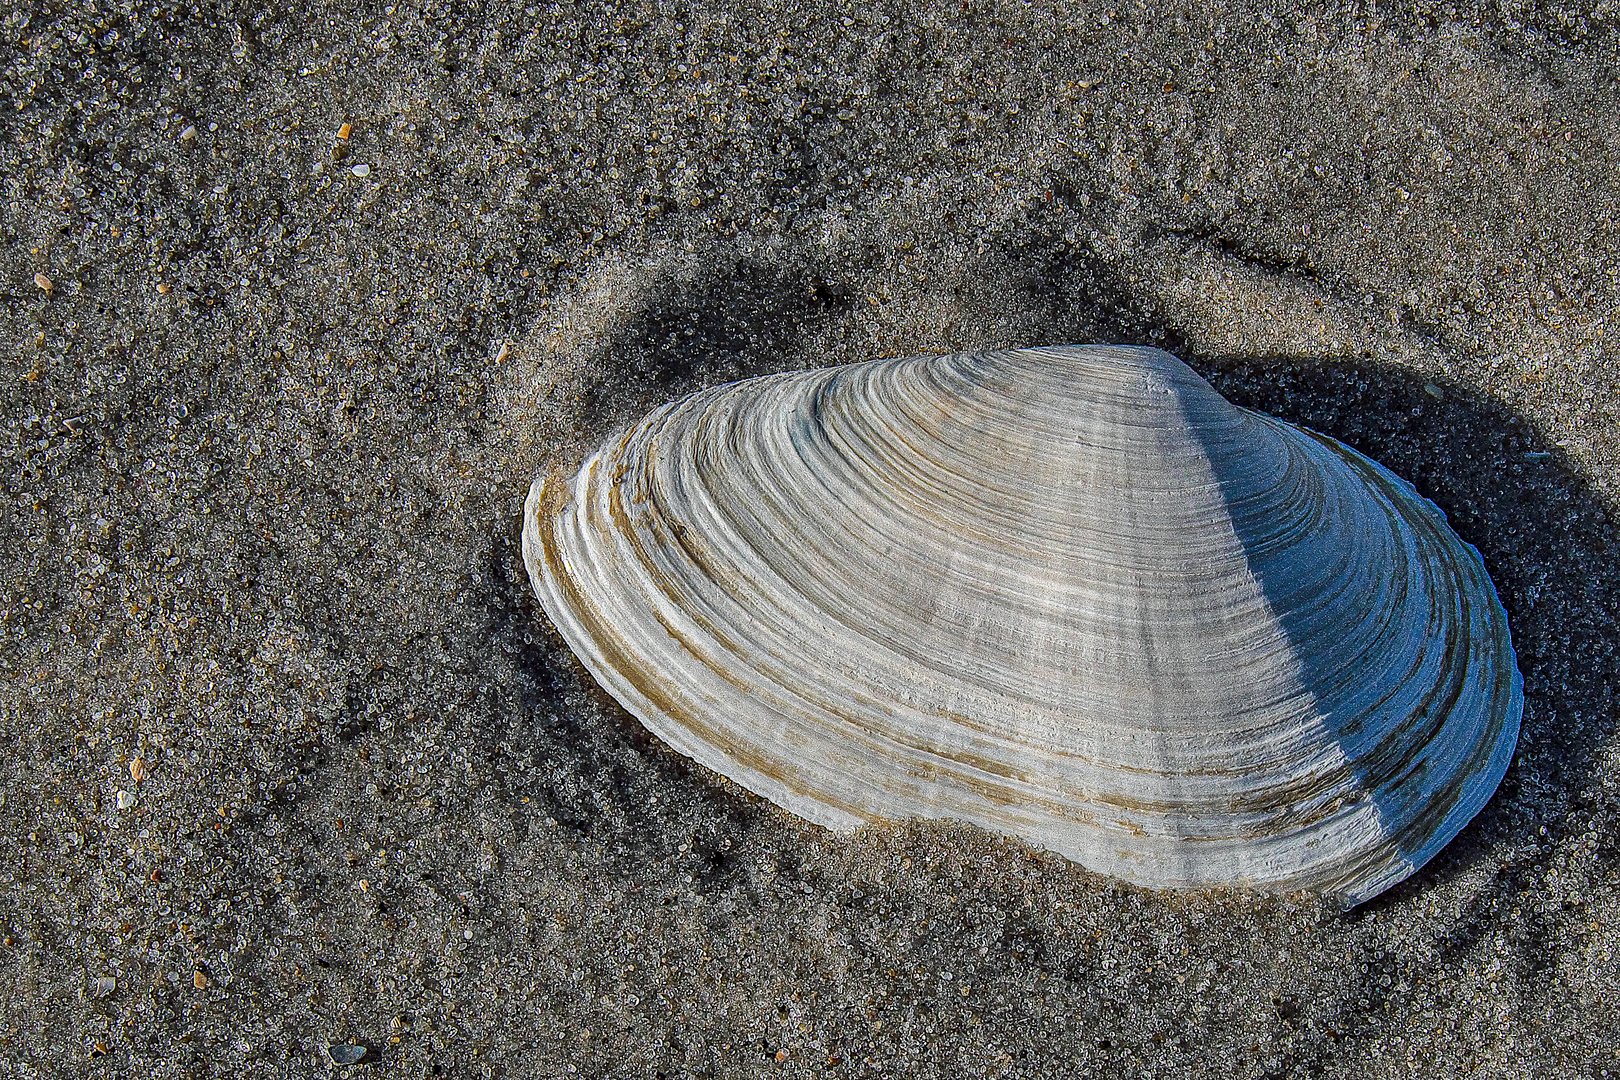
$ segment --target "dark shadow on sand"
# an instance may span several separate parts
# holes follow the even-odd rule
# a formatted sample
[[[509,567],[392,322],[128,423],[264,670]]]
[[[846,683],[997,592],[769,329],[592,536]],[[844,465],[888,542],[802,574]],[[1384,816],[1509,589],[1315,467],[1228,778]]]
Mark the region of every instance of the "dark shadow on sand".
[[[1055,233],[1048,210],[1037,212],[1007,239],[1005,275],[1019,294],[1009,303],[1041,311],[1041,326],[1013,345],[1102,342],[1159,346],[1182,358],[1231,401],[1331,436],[1392,470],[1443,510],[1457,535],[1478,549],[1505,608],[1524,685],[1525,709],[1518,749],[1499,791],[1474,822],[1423,869],[1355,912],[1369,918],[1416,895],[1430,880],[1457,875],[1484,856],[1487,839],[1504,839],[1544,860],[1558,836],[1590,829],[1592,775],[1604,750],[1620,735],[1616,693],[1618,651],[1609,641],[1620,614],[1620,551],[1613,513],[1569,456],[1542,436],[1528,419],[1484,391],[1364,356],[1202,354],[1108,265]],[[1450,949],[1466,952],[1481,933],[1498,890],[1492,889],[1466,917]],[[1540,863],[1519,861],[1494,868],[1505,891],[1528,887]],[[1288,267],[1242,258],[1257,273],[1309,282]],[[1554,962],[1526,954],[1528,965]]]
[[[1004,283],[1008,307],[1039,314],[1003,345],[1103,342],[1157,345],[1178,354],[1232,401],[1330,435],[1388,467],[1443,509],[1456,533],[1479,550],[1507,611],[1526,693],[1520,746],[1497,794],[1455,840],[1412,877],[1344,917],[1354,924],[1415,903],[1427,888],[1478,870],[1481,860],[1494,858],[1489,884],[1470,895],[1438,959],[1447,971],[1470,965],[1501,921],[1500,906],[1536,889],[1560,838],[1589,830],[1592,776],[1602,751],[1616,738],[1615,663],[1606,635],[1620,615],[1620,572],[1611,513],[1571,460],[1521,416],[1486,393],[1365,357],[1200,354],[1098,259],[1032,222],[1000,240],[994,275]],[[705,281],[669,284],[598,357],[604,381],[592,391],[578,422],[593,439],[631,421],[649,407],[714,382],[781,369],[784,355],[811,367],[817,358],[799,355],[809,334],[837,327],[849,307],[846,291],[773,267],[735,262]],[[623,715],[617,729],[593,721],[555,720],[540,733],[538,756],[575,762],[581,790],[556,797],[558,816],[598,842],[637,847],[663,812],[646,808],[644,784],[671,785],[697,793],[707,828],[734,838],[775,827],[740,790],[692,767]],[[548,629],[526,666],[536,678],[527,703],[538,716],[555,710],[558,690],[593,685]],[[1508,962],[1530,978],[1559,961],[1532,925]],[[544,619],[527,605],[506,613],[507,635],[528,635],[518,627]],[[628,752],[648,759],[629,771],[622,766]],[[512,580],[513,592],[528,593],[526,581]],[[1358,983],[1379,977],[1372,963]]]

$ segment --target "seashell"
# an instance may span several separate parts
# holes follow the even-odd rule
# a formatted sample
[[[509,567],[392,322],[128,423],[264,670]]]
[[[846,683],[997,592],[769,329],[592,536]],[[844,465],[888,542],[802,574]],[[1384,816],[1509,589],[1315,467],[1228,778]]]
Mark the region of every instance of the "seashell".
[[[1231,404],[1177,358],[1147,347],[1062,347],[881,361],[756,378],[708,389],[658,409],[596,452],[571,479],[557,472],[536,481],[524,509],[523,552],[539,601],[585,667],[630,712],[673,748],[804,818],[839,830],[901,818],[961,819],[1059,853],[1086,868],[1150,887],[1315,890],[1359,904],[1421,867],[1480,810],[1503,776],[1516,742],[1523,697],[1505,615],[1477,552],[1451,532],[1440,510],[1383,467],[1332,439]]]

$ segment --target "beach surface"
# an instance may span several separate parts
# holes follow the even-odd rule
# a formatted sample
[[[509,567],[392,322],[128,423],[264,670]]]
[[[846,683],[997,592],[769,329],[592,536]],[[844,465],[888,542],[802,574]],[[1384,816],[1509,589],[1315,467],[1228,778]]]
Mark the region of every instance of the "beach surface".
[[[0,1077],[154,1076],[601,1077],[1595,1077],[1620,1073],[1620,712],[1620,551],[1620,14],[1541,0],[1404,5],[887,3],[837,7],[313,2],[265,13],[256,5],[41,3],[0,10],[0,481]],[[663,747],[592,683],[535,604],[519,553],[519,511],[535,474],[566,467],[660,401],[741,376],[884,356],[1092,340],[1168,347],[1234,399],[1334,435],[1412,480],[1481,552],[1509,612],[1527,695],[1520,749],[1496,798],[1440,856],[1396,889],[1349,913],[1315,899],[1144,893],[968,825],[904,823],[841,836],[802,823]]]

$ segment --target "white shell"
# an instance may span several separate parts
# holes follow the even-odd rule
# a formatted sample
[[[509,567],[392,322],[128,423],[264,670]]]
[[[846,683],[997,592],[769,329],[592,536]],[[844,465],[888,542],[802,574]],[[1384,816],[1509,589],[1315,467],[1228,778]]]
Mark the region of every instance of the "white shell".
[[[752,379],[706,390],[659,409],[591,457],[576,476],[538,479],[525,509],[524,554],[539,599],[576,655],[625,708],[676,749],[806,819],[839,829],[909,817],[963,819],[1055,851],[1090,869],[1151,887],[1313,889],[1361,902],[1400,880],[1438,851],[1482,806],[1503,776],[1515,744],[1523,698],[1504,613],[1478,556],[1406,482],[1337,441],[1232,405],[1176,358],[1152,348],[1067,347],[883,361]]]

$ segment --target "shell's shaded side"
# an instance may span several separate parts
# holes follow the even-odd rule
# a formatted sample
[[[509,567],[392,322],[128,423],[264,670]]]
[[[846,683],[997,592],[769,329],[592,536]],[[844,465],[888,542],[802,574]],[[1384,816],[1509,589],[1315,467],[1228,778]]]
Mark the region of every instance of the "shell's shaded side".
[[[1481,808],[1502,777],[1516,741],[1523,696],[1504,614],[1477,553],[1452,533],[1439,510],[1384,468],[1333,440],[1231,405],[1181,362],[1157,349],[1073,347],[891,360],[753,379],[707,390],[661,408],[590,458],[575,477],[537,480],[525,511],[524,552],[539,600],[584,665],[633,714],[674,748],[807,819],[837,828],[911,817],[963,819],[1051,849],[1090,869],[1149,886],[1314,889],[1364,901],[1424,863]]]

